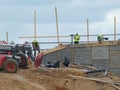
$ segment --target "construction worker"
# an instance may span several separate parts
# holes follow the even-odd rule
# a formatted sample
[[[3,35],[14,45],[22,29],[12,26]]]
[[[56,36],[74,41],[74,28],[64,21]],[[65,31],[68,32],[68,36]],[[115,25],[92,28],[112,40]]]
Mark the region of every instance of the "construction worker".
[[[75,36],[74,34],[74,43],[77,44],[79,43],[80,35],[79,36],[77,32]]]
[[[32,43],[33,48],[34,52],[34,56],[36,56],[36,52],[37,50],[40,54],[40,51],[39,44],[35,39]]]
[[[26,53],[25,47],[30,46],[28,42],[26,40],[22,45],[23,49],[22,47],[22,51],[25,55]]]
[[[102,43],[103,39],[103,35],[98,35],[97,39],[100,45]]]

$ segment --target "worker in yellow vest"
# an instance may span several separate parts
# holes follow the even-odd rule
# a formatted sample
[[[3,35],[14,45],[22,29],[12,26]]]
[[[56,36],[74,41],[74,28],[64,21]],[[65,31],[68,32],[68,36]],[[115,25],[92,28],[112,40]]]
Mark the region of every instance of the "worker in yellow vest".
[[[37,50],[40,54],[40,51],[39,42],[35,40],[32,42],[32,46],[34,51],[34,56],[36,56],[36,52]]]
[[[74,34],[74,42],[75,44],[79,44],[80,36],[77,32],[75,36]]]

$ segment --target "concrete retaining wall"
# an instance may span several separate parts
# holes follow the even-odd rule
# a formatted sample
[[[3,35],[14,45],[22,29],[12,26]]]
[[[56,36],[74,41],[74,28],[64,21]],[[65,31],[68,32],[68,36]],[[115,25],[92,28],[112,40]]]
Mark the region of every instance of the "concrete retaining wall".
[[[48,62],[48,61],[52,61],[50,62],[54,63],[59,60],[63,60],[65,57],[70,58],[68,59],[72,61],[70,62],[74,62],[78,64],[83,64],[92,65],[100,69],[105,69],[114,73],[118,75],[120,75],[120,45],[114,45],[110,46],[81,46],[83,47],[79,46],[73,47],[74,46],[69,46],[66,48],[62,50],[56,51],[44,56],[43,58],[43,62],[44,64]]]

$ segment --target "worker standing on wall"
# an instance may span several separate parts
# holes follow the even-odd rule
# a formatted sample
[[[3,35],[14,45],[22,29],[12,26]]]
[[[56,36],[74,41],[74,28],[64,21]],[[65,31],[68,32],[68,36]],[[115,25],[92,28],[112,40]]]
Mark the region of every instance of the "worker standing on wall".
[[[34,40],[32,43],[32,45],[34,52],[34,56],[36,56],[36,52],[37,50],[40,54],[40,49],[38,41]]]
[[[103,40],[103,35],[98,35],[97,39],[99,44],[101,44]]]
[[[80,36],[77,32],[74,36],[74,42],[75,44],[79,44]]]

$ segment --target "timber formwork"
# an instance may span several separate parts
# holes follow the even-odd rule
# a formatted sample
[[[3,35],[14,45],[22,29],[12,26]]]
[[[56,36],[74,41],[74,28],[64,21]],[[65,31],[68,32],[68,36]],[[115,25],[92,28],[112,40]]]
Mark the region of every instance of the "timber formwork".
[[[62,45],[46,51],[43,53],[45,53],[43,57],[43,61],[42,63],[44,64],[48,62],[49,61],[54,64],[57,61],[64,60],[65,57],[67,57],[71,62],[79,64],[87,65],[91,65],[99,69],[105,69],[111,72],[120,76],[120,45],[119,43],[109,42],[105,42],[102,44],[93,43],[91,44],[81,44],[73,45],[75,44],[69,45]]]

